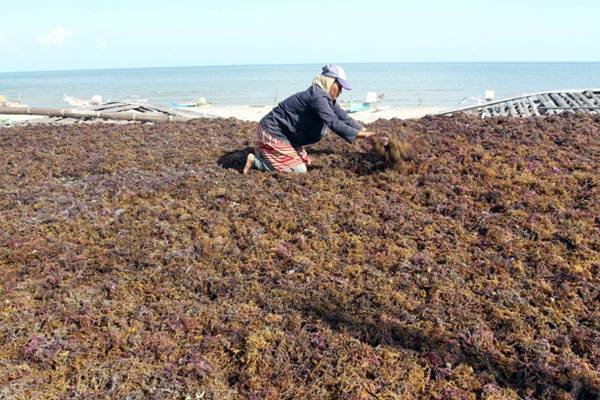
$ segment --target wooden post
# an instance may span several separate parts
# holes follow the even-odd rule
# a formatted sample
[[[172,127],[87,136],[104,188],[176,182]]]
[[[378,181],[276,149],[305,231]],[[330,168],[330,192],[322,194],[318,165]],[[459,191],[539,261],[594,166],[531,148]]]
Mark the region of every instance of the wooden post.
[[[532,109],[533,114],[538,117],[542,115],[540,114],[536,104],[535,103],[532,97],[528,97],[528,100]]]
[[[516,110],[513,102],[512,101],[508,101],[507,103],[508,109],[509,112],[512,117],[518,117],[518,114]]]
[[[521,100],[517,102],[516,103],[517,107],[521,117],[529,117],[530,115],[525,104],[524,105],[522,100]]]

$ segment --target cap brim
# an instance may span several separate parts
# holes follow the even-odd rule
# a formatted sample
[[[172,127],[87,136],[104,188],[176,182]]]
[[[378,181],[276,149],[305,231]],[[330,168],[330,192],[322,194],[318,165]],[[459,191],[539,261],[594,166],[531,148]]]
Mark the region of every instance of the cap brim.
[[[343,88],[343,89],[348,90],[352,90],[351,86],[349,84],[346,80],[340,78],[336,78],[336,80],[340,83]]]

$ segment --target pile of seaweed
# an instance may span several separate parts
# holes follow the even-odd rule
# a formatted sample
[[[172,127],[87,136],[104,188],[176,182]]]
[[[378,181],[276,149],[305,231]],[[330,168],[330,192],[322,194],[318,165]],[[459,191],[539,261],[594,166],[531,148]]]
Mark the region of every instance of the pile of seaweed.
[[[600,118],[569,115],[539,119],[481,119],[459,115],[452,117],[429,117],[416,121],[377,121],[369,129],[391,136],[392,150],[372,151],[366,143],[349,145],[331,135],[310,150],[314,165],[308,174],[239,173],[250,150],[255,125],[230,119],[149,125],[40,126],[0,129],[0,398],[216,399],[597,399],[600,385]]]

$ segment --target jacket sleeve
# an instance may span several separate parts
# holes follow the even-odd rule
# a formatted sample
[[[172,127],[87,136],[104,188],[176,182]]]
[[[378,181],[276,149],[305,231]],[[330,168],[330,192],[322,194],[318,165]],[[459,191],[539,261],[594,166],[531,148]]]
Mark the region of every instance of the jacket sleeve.
[[[328,128],[351,144],[355,140],[360,130],[342,120],[335,110],[336,105],[332,105],[330,99],[325,95],[318,95],[313,98],[310,104],[311,108],[318,114]],[[344,112],[340,109],[342,113]]]
[[[348,116],[348,114],[340,108],[340,107],[337,103],[334,103],[334,110],[336,114],[343,122],[352,127],[359,130],[360,131],[366,128],[362,125],[362,124]]]

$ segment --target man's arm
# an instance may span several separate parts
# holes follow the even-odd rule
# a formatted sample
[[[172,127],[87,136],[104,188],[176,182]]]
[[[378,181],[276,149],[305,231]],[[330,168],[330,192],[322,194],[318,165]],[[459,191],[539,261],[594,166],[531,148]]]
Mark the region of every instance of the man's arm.
[[[371,142],[379,140],[386,146],[388,142],[388,138],[379,136],[376,133],[369,131],[359,123],[349,117],[335,104],[332,105],[329,99],[325,96],[318,96],[311,102],[311,106],[317,113],[332,131],[350,143],[354,142],[357,138],[366,139]],[[347,120],[351,120],[347,123],[341,119],[335,110],[336,107],[346,116]]]
[[[336,114],[343,122],[352,127],[356,129],[363,130],[366,128],[360,123],[352,118],[335,102],[333,107]]]
[[[350,143],[351,143],[357,138],[359,133],[362,129],[353,126],[348,124],[338,116],[335,110],[335,106],[332,107],[331,101],[327,96],[324,95],[320,96],[315,96],[310,103],[311,108],[318,114],[328,128],[341,137]]]

